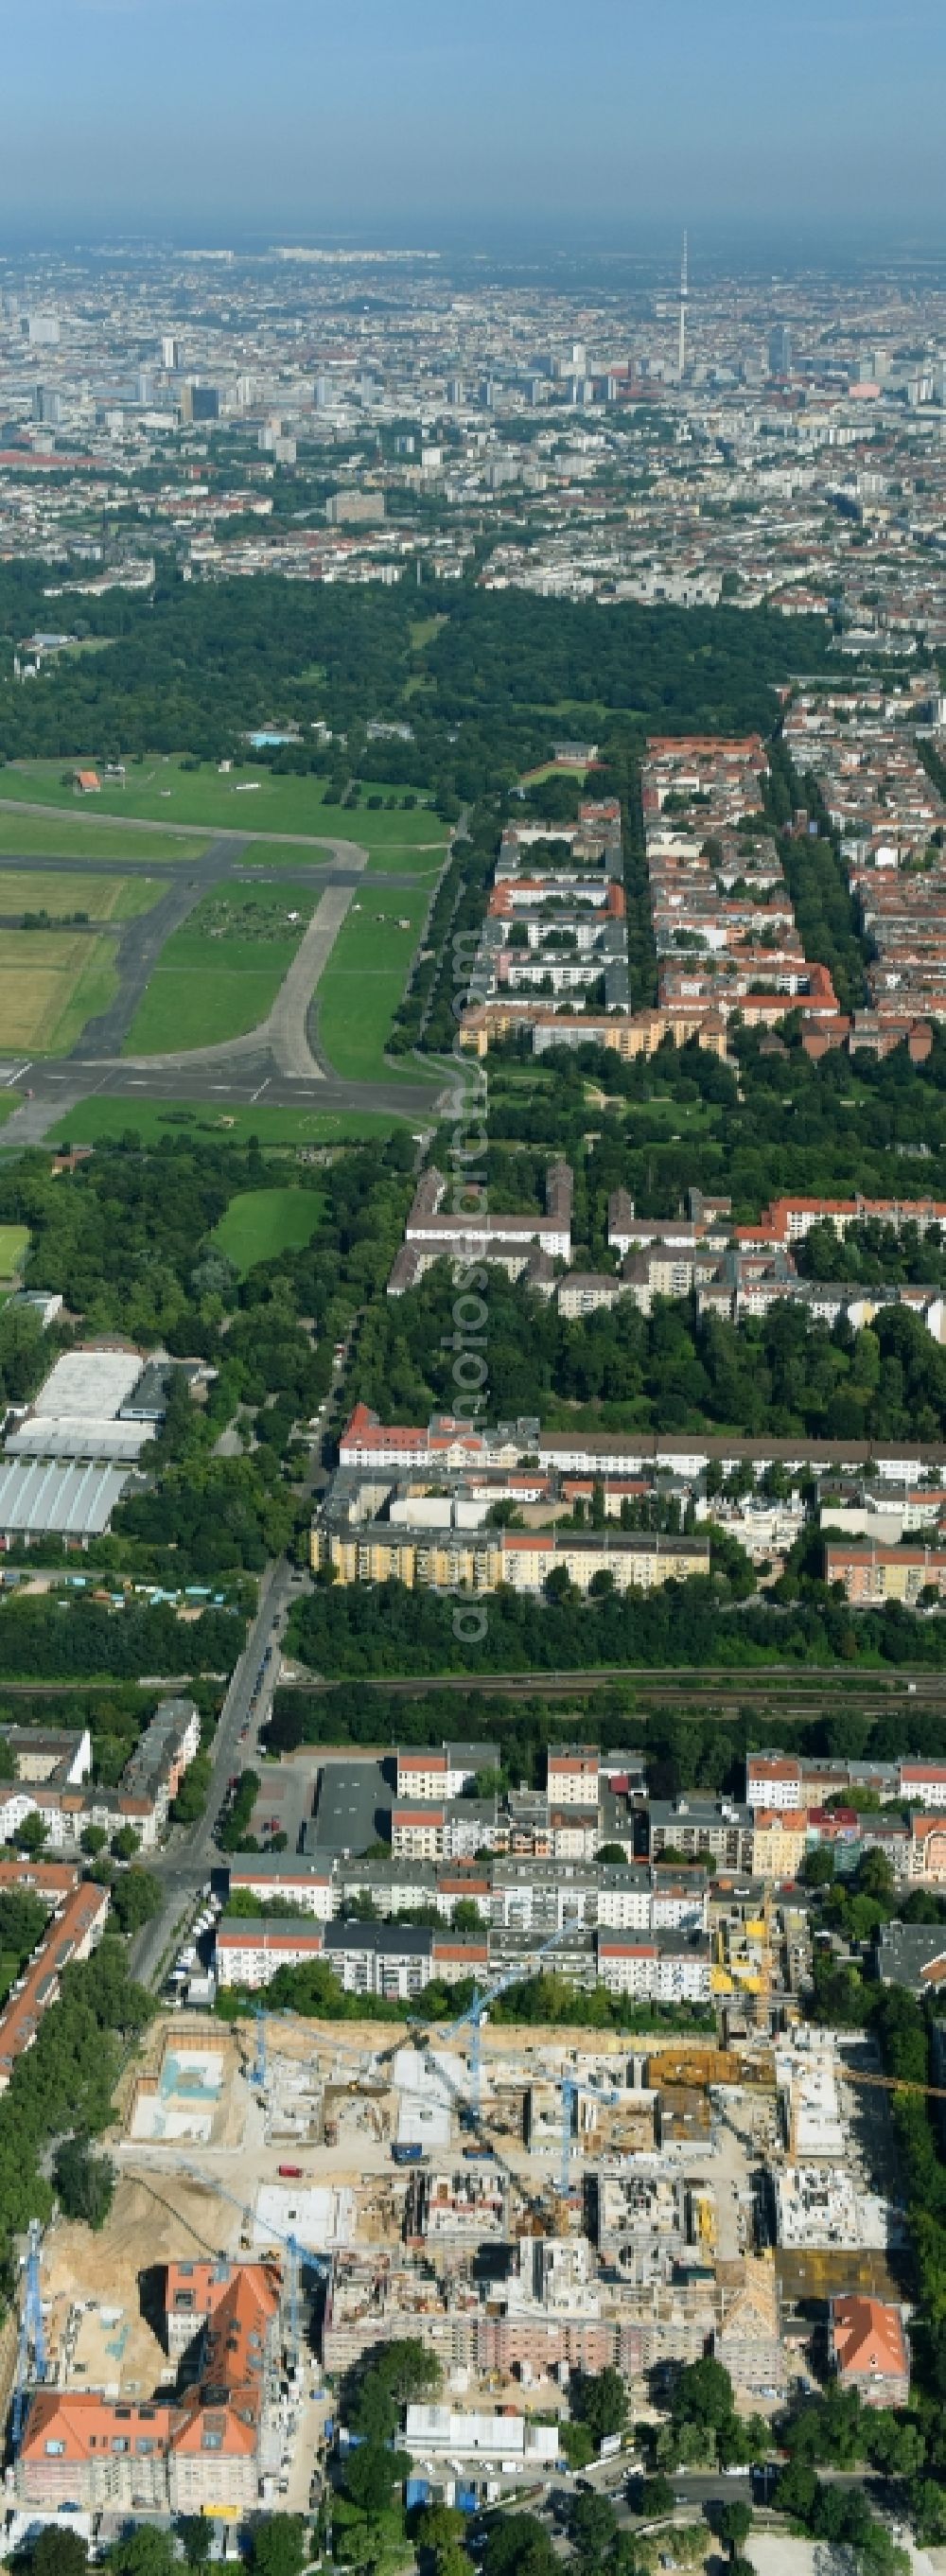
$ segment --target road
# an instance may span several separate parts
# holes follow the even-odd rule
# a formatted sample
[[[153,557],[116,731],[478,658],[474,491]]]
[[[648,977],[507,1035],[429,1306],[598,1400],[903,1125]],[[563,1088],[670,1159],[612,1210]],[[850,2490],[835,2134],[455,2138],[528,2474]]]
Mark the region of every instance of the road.
[[[217,1821],[233,1774],[253,1766],[259,1732],[268,1719],[272,1682],[278,1669],[280,1638],[287,1608],[299,1589],[299,1569],[283,1557],[268,1564],[261,1581],[257,1609],[229,1683],[213,1743],[211,1779],[202,1814],[191,1827],[171,1828],[169,1843],[148,1859],[148,1866],[162,1881],[162,1909],[136,1937],[131,1950],[134,1975],[147,1985],[156,1983],[186,1910],[193,1912],[198,1894],[222,1859],[216,1840]],[[308,1503],[322,1470],[327,1429],[314,1439],[300,1495]],[[347,1362],[346,1353],[333,1363],[331,1384],[320,1410],[319,1423],[329,1425]],[[265,1687],[253,1708],[253,1691],[269,1645],[273,1650]]]
[[[390,1083],[344,1081],[317,1073],[308,1081],[282,1073],[265,1042],[256,1054],[234,1054],[209,1062],[200,1059],[156,1060],[146,1072],[129,1060],[86,1063],[10,1061],[0,1064],[0,1089],[27,1086],[31,1093],[2,1128],[3,1148],[26,1147],[68,1135],[69,1114],[78,1102],[94,1097],[128,1101],[128,1127],[135,1128],[135,1102],[207,1104],[220,1112],[259,1105],[351,1115],[378,1114],[430,1127],[454,1093],[437,1090],[432,1082],[416,1083],[392,1077]]]
[[[204,1811],[193,1827],[172,1830],[169,1845],[147,1862],[161,1879],[164,1900],[161,1913],[139,1933],[133,1948],[133,1970],[143,1983],[153,1983],[185,1908],[195,1898],[220,1857],[215,1838],[216,1823],[231,1776],[246,1766],[253,1742],[240,1743],[243,1725],[252,1725],[251,1703],[256,1677],[280,1613],[290,1600],[292,1569],[283,1558],[269,1567],[262,1581],[257,1612],[249,1630],[246,1645],[231,1677],[213,1744],[212,1776]]]

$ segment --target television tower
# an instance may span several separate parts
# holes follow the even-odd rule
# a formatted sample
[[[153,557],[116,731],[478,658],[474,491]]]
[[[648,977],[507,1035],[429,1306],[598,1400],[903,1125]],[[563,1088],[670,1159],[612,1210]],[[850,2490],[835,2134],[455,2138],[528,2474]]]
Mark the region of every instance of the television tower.
[[[686,322],[688,295],[688,237],[685,229],[683,235],[681,267],[679,320],[679,341],[678,360],[680,382],[684,378],[686,358]]]

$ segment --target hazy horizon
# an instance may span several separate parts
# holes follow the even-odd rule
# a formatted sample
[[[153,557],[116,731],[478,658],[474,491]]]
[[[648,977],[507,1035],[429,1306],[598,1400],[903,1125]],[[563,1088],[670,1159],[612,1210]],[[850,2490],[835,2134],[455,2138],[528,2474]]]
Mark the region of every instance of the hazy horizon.
[[[590,0],[580,13],[558,0],[481,0],[475,16],[412,0],[393,13],[389,0],[269,0],[264,14],[248,0],[35,0],[29,13],[0,0],[5,82],[5,148],[0,179],[0,243],[151,235],[198,247],[328,238],[492,249],[502,240],[578,242],[606,251],[623,237],[649,250],[685,222],[708,241],[782,244],[916,242],[917,252],[938,256],[943,229],[938,112],[946,63],[946,21],[930,0],[905,0],[896,14],[878,0],[804,0],[778,21],[748,0],[667,0],[659,13],[637,0]]]

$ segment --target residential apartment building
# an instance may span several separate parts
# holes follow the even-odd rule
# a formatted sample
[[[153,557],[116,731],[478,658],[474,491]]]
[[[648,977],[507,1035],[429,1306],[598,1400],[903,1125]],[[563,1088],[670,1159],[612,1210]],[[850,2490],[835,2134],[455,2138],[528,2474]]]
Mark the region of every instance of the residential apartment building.
[[[598,1979],[608,1992],[658,2003],[708,2004],[711,1998],[711,1965],[709,1940],[704,1934],[694,1934],[685,1939],[675,1932],[654,1933],[647,1941],[624,1934],[599,1931],[597,1942]]]
[[[597,1808],[599,1797],[599,1756],[597,1746],[569,1746],[549,1749],[547,1757],[547,1794],[550,1802],[559,1806],[572,1805],[588,1808]]]
[[[908,2405],[910,2386],[910,2359],[900,2308],[874,2298],[852,2294],[834,2298],[831,2303],[831,2352],[837,2378],[841,2388],[855,2390],[863,2405],[895,2409]]]
[[[751,1809],[726,1802],[715,1803],[692,1795],[680,1795],[672,1802],[651,1800],[647,1814],[650,1859],[657,1862],[668,1851],[690,1860],[706,1858],[719,1868],[753,1871],[754,1823]]]
[[[295,1968],[322,1956],[325,1936],[320,1925],[288,1919],[230,1916],[218,1920],[215,1936],[215,1975],[220,1989],[237,1986],[260,1990],[269,1984],[282,1967]]]
[[[72,1962],[84,1960],[99,1943],[109,1911],[109,1890],[86,1880],[62,1894],[38,1883],[33,1865],[27,1863],[14,1884],[35,1886],[38,1893],[54,1893],[60,1898],[31,1960],[14,1983],[0,2017],[0,2092],[7,2090],[18,2059],[33,2044],[45,2011],[58,1999],[63,1972]]]
[[[895,1601],[913,1608],[927,1592],[941,1599],[946,1591],[946,1550],[923,1546],[903,1545],[891,1548],[871,1542],[861,1546],[850,1540],[832,1542],[828,1540],[824,1552],[825,1580],[829,1585],[840,1584],[853,1607],[872,1607]]]
[[[419,1800],[435,1800],[441,1804],[460,1799],[476,1780],[478,1774],[494,1772],[499,1769],[500,1755],[498,1744],[485,1742],[478,1744],[444,1744],[437,1748],[399,1748],[397,1758],[397,1795],[399,1800],[415,1803]]]
[[[219,2298],[195,2278],[192,2324],[199,2338],[194,2381],[182,2395],[132,2403],[97,2392],[42,2387],[32,2395],[15,2470],[16,2496],[21,2505],[50,2513],[78,2506],[83,2512],[246,2513],[260,2501],[262,2475],[278,2463],[279,2443],[274,2411],[280,2343],[280,2275],[271,2265],[223,2263],[217,2267]],[[189,2314],[174,2305],[185,2289],[181,2265],[169,2273],[168,2348],[179,2349]]]

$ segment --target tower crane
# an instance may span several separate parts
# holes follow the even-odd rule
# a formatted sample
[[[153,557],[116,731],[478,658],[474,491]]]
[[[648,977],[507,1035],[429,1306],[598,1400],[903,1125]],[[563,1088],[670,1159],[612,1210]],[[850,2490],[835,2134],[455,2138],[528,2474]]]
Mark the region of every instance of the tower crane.
[[[301,2276],[307,2270],[326,2280],[331,2276],[331,2259],[302,2244],[293,2232],[286,2233],[272,2223],[268,2231],[287,2251],[290,2339],[294,2359],[299,2349],[299,2297]],[[199,2168],[184,2163],[180,2169],[206,2189],[229,2201],[252,2226],[255,2220],[255,2212],[214,2175],[208,2175]]]
[[[29,2222],[23,2300],[17,2352],[11,2432],[14,2455],[18,2454],[27,2412],[30,2381],[42,2382],[46,2375],[46,2349],[40,2286],[40,2253],[42,2233],[39,2221],[32,2218]]]
[[[479,2125],[481,2115],[481,2076],[482,2072],[481,2027],[490,2007],[502,1994],[519,1981],[519,1972],[514,1970],[495,1980],[482,1992],[475,1988],[471,2003],[463,2013],[438,2036],[448,2042],[469,2025],[470,2032],[470,2115],[473,2125]],[[536,1955],[537,1961],[543,1960],[574,1927],[569,1923],[563,1923],[540,1947]],[[424,2045],[429,2048],[430,2035],[428,2031]]]
[[[255,2039],[255,2050],[253,2063],[250,2073],[250,2082],[255,2090],[265,2093],[267,2077],[267,2015],[264,2007],[258,2004],[254,2009]]]

